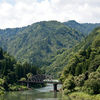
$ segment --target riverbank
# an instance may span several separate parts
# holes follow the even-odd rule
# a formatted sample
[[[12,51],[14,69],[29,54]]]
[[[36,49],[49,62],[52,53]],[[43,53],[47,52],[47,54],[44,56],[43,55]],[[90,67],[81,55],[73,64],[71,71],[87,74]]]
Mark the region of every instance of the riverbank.
[[[10,84],[8,86],[8,92],[13,91],[18,91],[31,90],[35,88],[39,88],[47,86],[46,84],[35,84],[31,85],[31,88],[27,88],[27,86],[25,85],[23,86],[19,84],[12,84],[14,85]],[[4,89],[5,88],[0,86],[0,95],[2,95],[7,91]]]
[[[26,87],[28,86],[15,85],[13,85],[9,84],[9,90],[7,91],[19,91],[28,90],[30,89]],[[2,95],[6,92],[4,88],[2,87],[0,87],[0,95]],[[32,89],[32,88],[31,87],[31,89]]]
[[[73,92],[67,95],[63,95],[63,100],[100,100],[100,94],[96,95],[90,95],[83,92]]]

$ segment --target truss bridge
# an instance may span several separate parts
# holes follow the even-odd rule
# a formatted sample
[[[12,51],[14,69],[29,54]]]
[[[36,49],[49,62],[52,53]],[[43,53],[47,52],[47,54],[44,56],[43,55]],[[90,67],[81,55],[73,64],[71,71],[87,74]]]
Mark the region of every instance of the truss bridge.
[[[49,83],[53,84],[53,91],[57,91],[57,85],[60,84],[64,84],[58,81],[60,80],[56,80],[52,77],[48,75],[42,74],[39,74],[29,77],[27,81],[21,81],[19,79],[19,83],[20,82],[23,84],[23,83],[27,83],[27,87],[30,88],[30,84],[34,83],[38,83],[36,84],[41,83]]]

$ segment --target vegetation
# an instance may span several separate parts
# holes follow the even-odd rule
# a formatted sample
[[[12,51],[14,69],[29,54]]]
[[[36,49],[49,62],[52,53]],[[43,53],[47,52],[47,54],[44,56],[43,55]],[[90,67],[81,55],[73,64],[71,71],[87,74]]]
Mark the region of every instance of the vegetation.
[[[86,93],[82,92],[78,91],[80,92],[72,92],[71,94],[67,95],[63,95],[63,100],[100,100],[100,94],[96,95],[90,95]]]
[[[75,29],[82,33],[86,34],[90,34],[94,28],[98,27],[99,25],[100,27],[100,23],[92,23],[94,24],[90,23],[79,23],[73,20],[71,20],[67,22],[62,23],[65,24],[67,26]]]
[[[46,73],[50,73],[49,74],[51,73],[52,77],[54,75],[55,76],[53,73],[52,75],[52,71],[54,72],[58,71],[57,72],[56,76],[59,77],[60,77],[62,69],[66,67],[67,64],[69,66],[74,61],[75,57],[72,57],[76,55],[75,54],[77,55],[77,53],[85,50],[89,48],[89,46],[91,46],[94,40],[94,43],[97,38],[99,41],[100,33],[100,27],[98,27],[96,28],[92,31],[92,33],[85,37],[85,39],[73,47],[68,49],[67,47],[67,49],[63,49],[59,50],[60,53],[54,56],[51,60],[52,63],[48,66],[47,65],[48,68]],[[92,58],[95,54],[95,50],[94,50],[91,55]],[[79,56],[81,56],[80,54]]]
[[[2,50],[2,48],[0,48],[0,94],[4,93],[6,91],[11,91],[23,89],[27,89],[27,87],[21,86],[19,85],[18,80],[24,80],[28,79],[31,75],[36,75],[38,71],[38,73],[44,73],[44,71],[40,70],[41,69],[37,67],[29,64],[30,63],[26,63],[26,62],[22,64],[21,63],[16,61],[13,56],[9,55],[7,52]]]
[[[77,50],[79,51],[75,53],[77,54],[75,54],[70,58],[69,63],[65,68],[63,71],[63,72],[60,78],[60,81],[64,82],[63,87],[64,93],[65,95],[73,92],[76,92],[72,94],[74,94],[78,92],[81,91],[84,95],[84,93],[88,93],[90,95],[95,95],[100,94],[100,27],[96,28],[95,28],[91,34],[87,37],[86,36],[85,41],[89,41],[87,42],[83,45],[83,48],[82,46],[80,47],[84,49],[83,50],[81,49]],[[84,41],[84,40],[80,43],[78,44],[82,45]],[[79,89],[77,90],[74,88],[79,87]],[[68,88],[69,85],[72,88]],[[90,41],[90,39],[91,35],[92,37]],[[76,99],[77,98],[78,99],[75,95],[74,95]],[[86,46],[88,43],[88,47]],[[94,99],[97,100],[99,99]],[[75,83],[75,87],[74,85]],[[85,100],[84,98],[83,100]],[[91,96],[90,97],[91,99]]]
[[[42,69],[47,69],[46,73],[48,73],[49,69],[51,69],[47,66],[49,66],[53,63],[55,55],[57,55],[57,56],[68,48],[68,49],[72,47],[76,44],[80,42],[84,37],[84,34],[81,33],[74,29],[68,27],[62,23],[55,21],[47,21],[49,22],[44,21],[42,22],[38,22],[31,25],[23,28],[19,28],[11,29],[0,30],[0,41],[1,47],[15,57],[16,60],[17,58],[17,61],[26,62],[33,64],[36,66],[42,67]],[[55,69],[55,73],[62,70],[63,67],[56,70],[57,66],[55,66],[54,71]],[[49,74],[51,74],[52,72],[51,70]],[[65,49],[62,49],[63,47]],[[60,51],[61,48],[62,50]]]
[[[41,74],[46,72],[52,76],[56,77],[60,77],[60,81],[64,83],[63,85],[64,95],[68,94],[72,97],[80,91],[83,95],[88,92],[87,96],[92,95],[99,95],[100,91],[100,27],[95,28],[90,34],[89,33],[95,26],[100,24],[82,24],[82,29],[80,24],[79,24],[74,21],[70,21],[67,23],[63,23],[65,24],[55,21],[44,22],[46,21],[43,22],[39,22],[29,26],[21,28],[9,29],[4,30],[0,30],[0,44],[3,48],[0,48],[0,94],[4,93],[6,91],[20,90],[22,88],[26,89],[28,88],[22,86],[21,88],[17,82],[18,80],[25,81],[37,73]],[[10,54],[2,50],[2,49],[7,50]],[[65,25],[70,24],[71,28],[70,28]],[[86,36],[84,34],[85,32],[90,35]],[[76,30],[80,29],[81,33]],[[40,68],[36,67],[37,64]],[[85,36],[85,38],[82,42],[82,40]],[[64,68],[63,72],[61,72],[63,68]],[[76,95],[74,99],[77,99]],[[11,53],[14,57],[10,55]],[[18,61],[15,60],[16,57]],[[22,61],[23,63],[19,62]],[[43,86],[43,84],[40,85]],[[71,29],[74,28],[76,29]]]

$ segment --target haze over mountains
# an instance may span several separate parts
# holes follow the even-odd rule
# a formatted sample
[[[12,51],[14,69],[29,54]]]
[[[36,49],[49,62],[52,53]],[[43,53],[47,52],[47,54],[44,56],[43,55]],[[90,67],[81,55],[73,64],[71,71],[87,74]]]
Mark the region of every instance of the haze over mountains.
[[[0,43],[1,47],[12,55],[19,61],[24,62],[28,62],[41,67],[41,68],[46,70],[46,73],[50,74],[54,76],[56,76],[51,72],[53,72],[57,73],[57,77],[62,74],[61,73],[62,69],[65,67],[68,61],[68,60],[73,53],[72,51],[76,51],[81,48],[84,44],[82,41],[84,37],[96,27],[100,25],[100,24],[80,24],[74,21],[70,21],[63,23],[62,23],[55,21],[44,21],[42,22],[38,22],[28,26],[27,27],[10,29],[0,30]],[[78,44],[78,48],[76,44],[79,43],[80,41],[82,45]],[[86,43],[88,43],[89,40],[88,39]],[[76,46],[72,49],[70,49],[74,46]],[[89,45],[91,44],[86,44]]]

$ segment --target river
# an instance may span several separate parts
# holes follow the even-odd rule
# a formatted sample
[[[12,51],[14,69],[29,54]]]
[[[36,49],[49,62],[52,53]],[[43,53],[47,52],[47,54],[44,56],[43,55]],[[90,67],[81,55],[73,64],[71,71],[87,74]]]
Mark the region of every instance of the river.
[[[53,90],[53,84],[47,84],[47,86],[42,88],[38,88],[31,90],[22,91],[12,92],[6,92],[3,97],[0,97],[0,100],[63,100],[61,99],[62,97],[62,96],[61,92],[49,92]],[[61,87],[61,85],[57,85],[57,89],[60,89]]]

